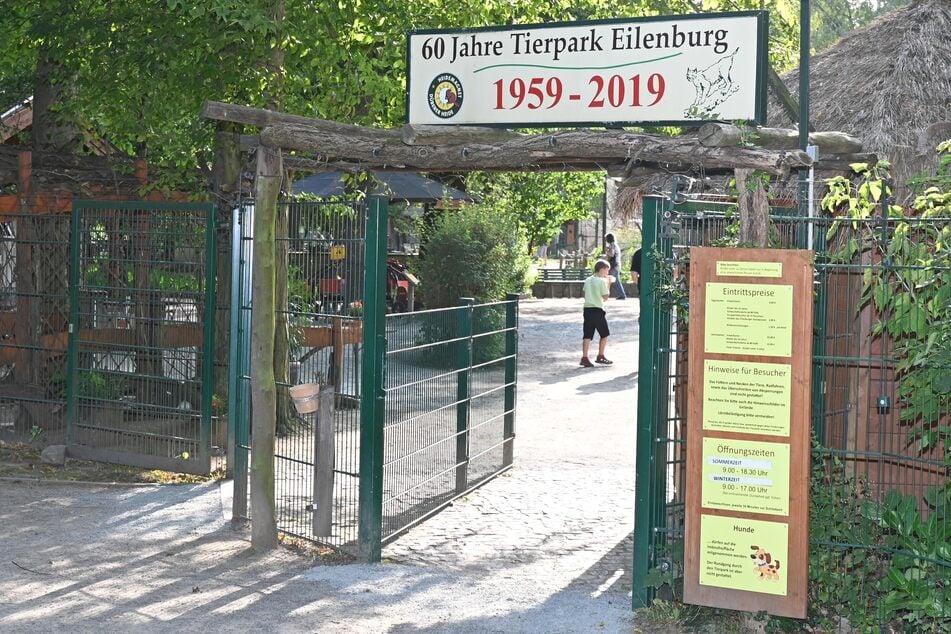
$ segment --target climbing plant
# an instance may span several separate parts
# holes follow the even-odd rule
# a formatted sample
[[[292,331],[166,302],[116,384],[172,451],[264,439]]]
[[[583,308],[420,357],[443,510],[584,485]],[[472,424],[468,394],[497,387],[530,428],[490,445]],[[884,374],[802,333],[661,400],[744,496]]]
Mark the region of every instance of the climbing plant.
[[[951,180],[938,178],[905,209],[891,203],[887,164],[853,164],[857,180],[839,177],[827,181],[829,191],[822,201],[822,210],[837,217],[825,237],[838,248],[837,256],[849,261],[860,255],[870,258],[875,265],[865,270],[860,308],[873,306],[877,319],[872,335],[889,338],[895,353],[902,421],[911,429],[909,442],[917,443],[918,450],[925,453],[939,446],[947,464],[951,466],[949,414],[951,410]],[[951,139],[937,146],[944,170],[951,166]],[[840,236],[843,227],[851,227],[847,237]]]

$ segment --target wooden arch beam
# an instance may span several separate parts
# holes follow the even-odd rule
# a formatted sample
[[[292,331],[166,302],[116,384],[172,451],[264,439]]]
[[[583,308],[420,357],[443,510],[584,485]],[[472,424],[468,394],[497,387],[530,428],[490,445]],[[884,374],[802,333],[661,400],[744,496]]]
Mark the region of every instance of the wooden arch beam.
[[[675,138],[618,130],[575,129],[543,134],[525,135],[488,128],[408,128],[388,130],[340,123],[208,101],[202,111],[203,117],[261,127],[260,142],[264,146],[308,153],[319,161],[330,163],[345,163],[370,169],[401,169],[428,172],[456,172],[474,170],[496,170],[515,171],[541,169],[598,170],[623,164],[630,166],[674,166],[704,172],[731,172],[737,168],[760,170],[772,174],[785,175],[791,170],[810,166],[812,160],[800,150],[771,150],[741,147],[704,147],[694,138]]]

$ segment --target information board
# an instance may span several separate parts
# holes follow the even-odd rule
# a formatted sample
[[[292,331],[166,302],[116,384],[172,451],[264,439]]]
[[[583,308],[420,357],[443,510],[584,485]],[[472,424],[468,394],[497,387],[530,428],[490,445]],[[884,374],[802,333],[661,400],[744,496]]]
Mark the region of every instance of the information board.
[[[423,30],[407,34],[407,121],[413,125],[492,125],[515,127],[584,126],[594,124],[670,125],[689,124],[711,119],[765,122],[767,13],[763,12],[733,12],[522,25],[457,30]]]
[[[807,608],[808,519],[813,303],[813,254],[808,250],[691,248],[690,270],[690,318],[688,352],[688,408],[684,602],[804,619]]]

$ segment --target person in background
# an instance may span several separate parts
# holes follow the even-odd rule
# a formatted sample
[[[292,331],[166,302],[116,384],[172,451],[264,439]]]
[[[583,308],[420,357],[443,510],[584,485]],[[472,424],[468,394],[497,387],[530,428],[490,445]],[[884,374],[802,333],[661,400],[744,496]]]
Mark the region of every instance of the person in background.
[[[642,250],[639,246],[634,252],[632,256],[630,269],[633,278],[637,285],[639,297],[641,293],[641,266]]]
[[[594,274],[586,279],[583,286],[584,294],[582,357],[579,366],[586,367],[595,367],[589,358],[589,348],[596,330],[599,335],[598,355],[594,361],[599,364],[608,365],[614,363],[605,357],[607,339],[610,333],[604,308],[604,301],[608,299],[610,293],[609,289],[614,280],[609,274],[609,263],[603,259],[596,262],[594,268]]]
[[[546,242],[546,244],[538,245],[536,254],[539,266],[543,266],[547,265],[547,255],[549,246]]]
[[[620,277],[620,265],[622,254],[620,246],[612,233],[607,233],[605,237],[604,259],[608,262],[610,268],[608,274],[614,278],[613,284],[616,290],[616,299],[621,300],[627,299]]]

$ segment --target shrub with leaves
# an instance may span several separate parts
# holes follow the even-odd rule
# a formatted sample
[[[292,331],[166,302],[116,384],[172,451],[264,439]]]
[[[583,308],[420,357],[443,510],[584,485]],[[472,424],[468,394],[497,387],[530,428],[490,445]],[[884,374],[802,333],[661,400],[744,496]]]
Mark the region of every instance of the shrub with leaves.
[[[511,216],[486,207],[473,205],[454,210],[446,210],[427,236],[425,256],[419,266],[423,294],[428,308],[456,306],[460,297],[474,297],[477,303],[504,299],[506,294],[522,291],[529,264],[515,219]]]

